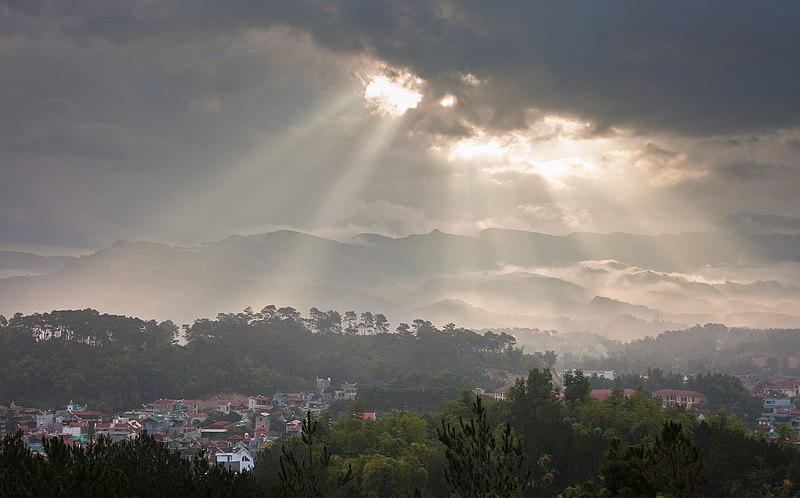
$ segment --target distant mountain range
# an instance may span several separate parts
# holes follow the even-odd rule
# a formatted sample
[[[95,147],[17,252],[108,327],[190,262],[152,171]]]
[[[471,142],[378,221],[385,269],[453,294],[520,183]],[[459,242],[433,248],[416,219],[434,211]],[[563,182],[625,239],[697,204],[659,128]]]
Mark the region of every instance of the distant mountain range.
[[[23,253],[0,252],[0,270],[12,276],[0,279],[0,314],[27,313],[92,307],[101,311],[185,322],[198,318],[270,304],[292,306],[307,314],[308,308],[382,312],[395,324],[421,317],[442,324],[451,321],[463,327],[532,327],[565,331],[591,330],[614,338],[628,338],[708,322],[764,328],[800,326],[800,235],[783,233],[703,232],[652,236],[617,233],[608,234],[578,233],[562,236],[512,230],[488,229],[475,238],[438,232],[394,238],[367,233],[341,242],[289,230],[249,236],[236,236],[194,247],[180,247],[157,243],[117,241],[110,247],[80,258],[49,258]]]
[[[22,252],[0,250],[0,278],[6,278],[14,276],[45,274],[57,271],[63,267],[65,262],[74,258],[66,256],[43,256]]]

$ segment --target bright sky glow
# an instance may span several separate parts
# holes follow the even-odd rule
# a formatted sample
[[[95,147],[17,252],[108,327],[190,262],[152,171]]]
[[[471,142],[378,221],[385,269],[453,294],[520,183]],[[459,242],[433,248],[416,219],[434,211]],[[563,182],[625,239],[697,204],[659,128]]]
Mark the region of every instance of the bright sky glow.
[[[499,137],[473,137],[468,139],[460,140],[451,147],[448,159],[451,161],[462,159],[462,160],[491,159],[499,160],[509,153],[511,149],[511,144]]]
[[[534,171],[543,177],[555,188],[567,188],[566,180],[570,178],[591,178],[595,176],[599,173],[599,168],[590,160],[578,157],[570,157],[551,161],[538,162],[533,165]]]
[[[408,74],[404,74],[391,78],[381,75],[373,77],[365,87],[364,98],[369,104],[381,114],[392,116],[400,116],[410,109],[416,108],[423,96],[417,89],[422,83],[420,79]]]
[[[541,123],[546,127],[556,132],[560,135],[577,136],[588,131],[591,127],[591,123],[554,115],[548,115],[543,118]]]
[[[510,170],[539,174],[555,189],[568,188],[567,181],[572,178],[593,178],[599,174],[599,168],[590,158],[573,154],[580,148],[583,141],[571,138],[584,132],[590,125],[585,123],[557,117],[549,116],[532,128],[528,134],[512,133],[501,135],[492,135],[482,130],[476,130],[473,136],[459,141],[449,146],[448,161],[460,161],[481,162],[485,171],[492,173]],[[542,127],[550,128],[545,134]]]
[[[454,106],[456,102],[456,98],[452,95],[446,95],[446,96],[442,98],[439,103],[443,107],[444,107],[448,108]]]

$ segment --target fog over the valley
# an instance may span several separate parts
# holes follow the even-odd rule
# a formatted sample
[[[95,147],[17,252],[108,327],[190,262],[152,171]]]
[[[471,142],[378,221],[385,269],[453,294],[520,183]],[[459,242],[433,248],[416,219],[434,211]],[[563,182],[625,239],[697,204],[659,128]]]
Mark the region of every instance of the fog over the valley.
[[[790,251],[800,236],[728,234],[713,232],[668,236],[650,236],[579,234],[557,237],[537,233],[492,229],[470,238],[436,231],[396,239],[368,233],[342,242],[293,231],[280,231],[244,237],[236,236],[198,246],[184,247],[148,242],[117,241],[110,247],[90,255],[66,260],[61,270],[0,280],[0,313],[31,312],[51,308],[98,308],[108,312],[171,320],[188,323],[197,318],[273,304],[294,307],[304,313],[311,308],[383,313],[395,324],[421,317],[440,325],[450,322],[473,328],[513,327],[595,332],[621,340],[709,323],[760,328],[800,326],[799,256],[775,250],[780,247]],[[670,258],[681,246],[694,255],[690,258]],[[663,249],[662,255],[646,250],[647,246]]]

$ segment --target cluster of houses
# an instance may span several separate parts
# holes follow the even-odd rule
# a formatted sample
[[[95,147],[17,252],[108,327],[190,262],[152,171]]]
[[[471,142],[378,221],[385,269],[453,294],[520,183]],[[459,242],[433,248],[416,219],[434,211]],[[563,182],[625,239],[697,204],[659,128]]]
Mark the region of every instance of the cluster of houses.
[[[746,377],[742,379],[742,384],[756,396],[762,399],[762,413],[758,420],[759,428],[771,438],[777,437],[777,429],[781,426],[788,426],[793,427],[795,439],[797,439],[797,431],[800,427],[800,411],[797,404],[800,400],[800,379],[793,378],[787,379],[763,379],[755,377]]]
[[[788,424],[794,428],[800,428],[800,410],[797,409],[794,400],[797,398],[779,397],[766,397],[763,401],[763,407],[761,416],[758,420],[759,426],[765,429],[770,433],[774,433],[777,427]]]
[[[330,391],[330,379],[318,378],[315,392],[276,393],[271,396],[253,395],[243,399],[218,399],[205,401],[184,399],[158,399],[120,415],[113,416],[70,402],[64,409],[51,411],[21,406],[12,402],[9,406],[0,405],[0,434],[22,431],[29,447],[35,451],[41,450],[44,437],[61,436],[67,444],[83,444],[103,435],[115,442],[135,438],[145,431],[164,444],[189,456],[203,448],[211,461],[236,471],[251,469],[257,452],[279,438],[301,434],[303,418],[306,412],[319,413],[336,400],[354,400],[357,394],[357,384],[344,382],[338,390]],[[753,395],[763,400],[762,416],[758,419],[759,429],[773,436],[779,426],[786,425],[800,430],[800,411],[795,404],[800,396],[800,379],[773,380],[744,377],[740,381]],[[660,389],[650,394],[664,405],[678,405],[687,410],[701,411],[707,395],[695,391],[675,389]],[[476,393],[504,401],[512,386],[505,386],[489,392],[477,388]],[[590,396],[603,401],[611,396],[612,389],[593,389]],[[584,371],[584,375],[595,375],[614,380],[614,371]],[[635,394],[633,389],[623,389],[623,395],[627,397]],[[375,413],[367,413],[363,417],[374,420]]]
[[[663,406],[677,405],[682,407],[687,410],[695,409],[702,402],[707,398],[705,394],[690,390],[668,389],[660,389],[652,393],[652,396],[660,400]],[[475,390],[478,394],[490,397],[496,400],[505,400],[511,387],[509,384],[490,392],[480,389]],[[584,377],[595,377],[602,378],[613,381],[616,377],[614,370],[582,370]],[[611,397],[612,391],[609,387],[604,389],[593,389],[589,392],[591,397],[598,400],[605,400]],[[555,385],[562,385],[563,373],[559,372],[553,372],[553,377]],[[634,394],[635,390],[626,388],[622,390],[624,396],[628,397]],[[559,395],[563,397],[565,393],[564,388],[561,386],[558,390]]]
[[[745,388],[753,395],[763,399],[767,397],[782,397],[791,398],[796,400],[800,395],[800,379],[794,378],[787,378],[777,379],[770,377],[765,377],[749,375],[739,377],[740,381]]]
[[[699,404],[707,398],[704,394],[694,391],[689,390],[667,389],[661,389],[652,393],[652,397],[660,399],[663,406],[677,405],[689,410],[696,408]],[[512,386],[504,386],[491,392],[480,389],[476,391],[479,394],[487,396],[500,401],[505,400]],[[609,388],[591,389],[590,394],[592,398],[603,401],[611,397],[613,390]],[[626,388],[621,390],[625,397],[629,397],[636,392],[632,389]],[[563,389],[559,390],[559,394],[562,398],[564,394]]]
[[[778,427],[785,425],[795,429],[795,436],[800,428],[800,411],[797,404],[800,399],[800,378],[776,379],[753,376],[742,376],[739,381],[753,396],[762,400],[763,409],[758,422],[759,430],[770,438],[774,438]],[[703,418],[703,404],[707,399],[706,395],[697,391],[680,389],[660,389],[651,393],[652,397],[660,400],[663,406],[679,406],[688,411],[693,411]],[[501,401],[506,399],[511,386],[507,385],[490,392],[477,388],[476,393]],[[583,374],[588,377],[595,376],[615,380],[615,371],[601,370],[583,370]],[[589,394],[594,399],[605,400],[611,397],[612,389],[592,389]],[[635,390],[626,388],[621,391],[626,398],[633,395]],[[555,371],[553,377],[557,384],[563,375]],[[558,392],[563,398],[564,392],[562,387]]]
[[[252,469],[256,452],[282,437],[298,435],[302,432],[302,420],[306,412],[318,413],[328,408],[333,400],[353,400],[357,394],[357,384],[344,382],[339,390],[329,391],[330,379],[318,379],[316,392],[275,393],[271,396],[253,395],[245,399],[218,399],[207,401],[184,399],[158,399],[120,415],[112,416],[71,402],[62,410],[50,411],[20,406],[12,402],[9,406],[0,406],[0,434],[21,431],[32,451],[41,451],[44,438],[60,435],[68,445],[88,443],[102,435],[116,441],[136,438],[145,431],[158,441],[189,456],[203,448],[211,461],[236,471]]]
[[[800,401],[800,378],[777,378],[757,376],[741,376],[740,380],[743,386],[754,396],[762,400],[762,412],[758,420],[759,430],[766,434],[768,438],[777,438],[777,429],[782,426],[788,426],[794,429],[793,433],[795,442],[800,444],[798,433],[800,429],[800,409],[797,408]]]

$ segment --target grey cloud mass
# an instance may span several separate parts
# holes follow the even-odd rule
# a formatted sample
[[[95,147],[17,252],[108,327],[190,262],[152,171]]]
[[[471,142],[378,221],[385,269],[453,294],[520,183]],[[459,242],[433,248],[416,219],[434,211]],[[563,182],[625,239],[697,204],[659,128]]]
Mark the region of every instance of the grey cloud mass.
[[[6,25],[17,24],[16,34],[29,37],[65,36],[84,46],[105,42],[120,45],[139,43],[151,45],[196,43],[199,38],[230,37],[247,30],[287,26],[309,33],[320,46],[339,53],[369,53],[396,66],[409,68],[428,80],[450,86],[458,84],[458,74],[469,73],[489,83],[477,97],[456,88],[469,103],[492,108],[494,123],[511,127],[523,123],[519,111],[528,106],[552,111],[577,113],[606,126],[631,126],[637,129],[712,134],[791,126],[798,123],[798,63],[800,56],[800,7],[794,1],[774,2],[764,5],[741,1],[642,3],[626,2],[598,3],[506,2],[500,5],[478,1],[327,1],[259,2],[244,0],[227,2],[191,1],[127,2],[6,2]]]
[[[2,0],[0,12],[0,247],[43,246],[95,249],[120,238],[190,244],[281,226],[342,237],[362,230],[399,235],[438,228],[469,234],[490,226],[564,233],[577,230],[663,232],[707,229],[727,217],[749,212],[757,216],[800,217],[795,195],[800,182],[800,5],[796,2],[611,2],[603,3],[376,0],[210,1]],[[422,101],[400,118],[389,119],[375,114],[363,100],[364,88],[376,71],[395,76],[407,73],[419,79]],[[449,95],[456,104],[446,109],[438,102]]]

